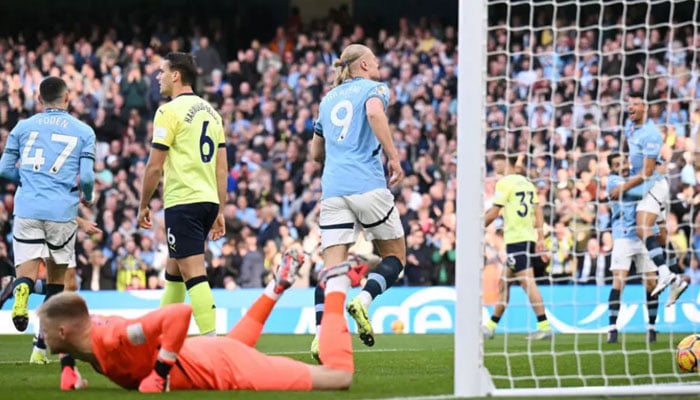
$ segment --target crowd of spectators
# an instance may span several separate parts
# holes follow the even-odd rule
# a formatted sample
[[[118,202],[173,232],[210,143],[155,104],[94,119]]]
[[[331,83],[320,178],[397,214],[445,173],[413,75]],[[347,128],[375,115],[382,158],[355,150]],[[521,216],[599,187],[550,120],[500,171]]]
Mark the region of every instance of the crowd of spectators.
[[[612,151],[621,151],[627,120],[625,97],[631,91],[643,92],[649,105],[649,116],[662,131],[665,143],[662,154],[667,162],[664,170],[672,185],[667,227],[682,268],[699,284],[698,256],[700,249],[700,198],[696,163],[697,133],[700,128],[700,68],[697,49],[700,42],[697,26],[679,11],[651,12],[646,5],[635,5],[625,9],[606,8],[604,12],[594,7],[578,9],[579,14],[562,12],[553,18],[551,11],[535,12],[531,21],[526,13],[513,15],[510,21],[500,18],[491,20],[488,36],[486,129],[487,177],[484,199],[488,208],[492,200],[496,178],[492,173],[490,158],[497,152],[529,155],[523,166],[537,187],[539,199],[545,210],[545,230],[548,253],[536,260],[536,271],[543,281],[559,283],[602,284],[610,278],[609,268],[612,245],[610,208],[607,203],[606,184],[610,171],[605,157]],[[486,231],[486,259],[493,269],[498,269],[504,262],[502,237],[496,225]]]
[[[162,287],[167,251],[161,199],[157,196],[150,203],[155,222],[150,232],[136,228],[138,197],[150,148],[153,112],[167,99],[161,98],[156,77],[162,56],[169,51],[187,51],[195,55],[200,71],[195,91],[213,104],[223,117],[227,141],[228,167],[228,199],[225,209],[227,237],[207,243],[206,260],[210,282],[213,288],[263,287],[283,251],[294,243],[301,243],[309,256],[298,286],[315,285],[315,273],[320,268],[318,216],[322,165],[311,161],[308,150],[320,99],[330,89],[334,74],[331,64],[349,43],[364,43],[372,49],[381,61],[381,79],[392,89],[388,112],[393,134],[407,176],[395,192],[408,243],[408,259],[403,285],[453,285],[455,272],[456,74],[457,69],[456,30],[436,19],[398,20],[397,31],[380,30],[371,37],[345,13],[335,12],[325,19],[305,26],[294,12],[288,23],[227,57],[220,37],[199,25],[183,36],[164,30],[154,31],[149,41],[125,40],[109,25],[93,27],[89,36],[65,31],[50,37],[23,38],[18,36],[0,37],[0,134],[2,146],[17,121],[42,111],[37,95],[39,82],[46,76],[61,76],[70,88],[70,113],[93,127],[97,137],[96,184],[97,202],[92,208],[80,206],[80,215],[97,223],[104,233],[90,236],[78,233],[77,262],[81,290],[131,290]],[[14,183],[1,182],[0,221],[0,246],[10,250],[0,255],[11,259],[11,235]],[[361,240],[357,251],[371,251],[371,245]]]

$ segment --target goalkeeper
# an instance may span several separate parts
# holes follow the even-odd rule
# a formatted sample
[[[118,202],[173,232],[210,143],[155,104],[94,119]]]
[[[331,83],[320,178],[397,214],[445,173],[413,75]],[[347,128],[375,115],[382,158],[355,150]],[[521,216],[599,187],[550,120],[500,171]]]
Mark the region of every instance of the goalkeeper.
[[[347,289],[358,284],[366,265],[330,267],[321,272],[321,278],[325,285],[325,313],[320,341],[320,353],[324,366],[309,365],[286,357],[264,355],[254,348],[266,320],[283,291],[293,283],[302,258],[293,250],[285,254],[273,280],[247,313],[225,337],[202,336],[186,338],[192,310],[188,304],[177,304],[166,306],[136,319],[90,316],[85,301],[76,293],[63,293],[53,297],[39,308],[38,314],[47,344],[53,353],[64,352],[91,364],[95,370],[126,389],[137,389],[142,392],[158,392],[171,390],[295,390],[346,389],[351,385],[354,369],[351,341],[344,314],[344,305]],[[79,376],[74,388],[84,388],[88,384]]]

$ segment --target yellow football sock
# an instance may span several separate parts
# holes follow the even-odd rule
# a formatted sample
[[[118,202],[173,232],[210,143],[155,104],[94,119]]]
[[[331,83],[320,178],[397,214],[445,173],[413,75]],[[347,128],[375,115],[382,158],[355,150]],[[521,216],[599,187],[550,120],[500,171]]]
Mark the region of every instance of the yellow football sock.
[[[493,321],[493,320],[490,319],[486,321],[486,327],[493,331],[494,330],[497,328],[498,324],[498,323]]]
[[[183,303],[185,299],[186,290],[185,283],[181,281],[174,281],[166,280],[165,285],[164,292],[161,299],[161,307],[167,305],[172,304]]]
[[[189,279],[186,284],[187,285],[193,311],[193,315],[201,335],[212,334],[216,328],[216,308],[212,292],[208,282],[204,276]]]
[[[548,320],[544,320],[537,323],[537,330],[542,331],[549,331],[551,328]]]

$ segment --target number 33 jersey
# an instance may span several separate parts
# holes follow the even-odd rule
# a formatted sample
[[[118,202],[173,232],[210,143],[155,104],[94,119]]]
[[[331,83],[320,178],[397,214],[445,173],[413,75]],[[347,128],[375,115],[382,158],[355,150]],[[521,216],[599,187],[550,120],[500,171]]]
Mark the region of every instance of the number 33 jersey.
[[[58,222],[67,222],[76,218],[80,193],[78,179],[82,157],[95,161],[95,134],[91,127],[77,119],[64,110],[58,109],[47,109],[46,111],[19,122],[11,132],[7,140],[5,152],[16,154],[19,159],[19,170],[20,184],[15,197],[14,216]]]
[[[168,152],[164,166],[164,207],[168,208],[177,205],[204,202],[219,203],[216,175],[216,156],[218,147],[225,147],[225,138],[221,117],[210,104],[193,93],[186,93],[178,96],[171,101],[159,107],[155,114],[152,143],[154,148]]]
[[[323,199],[327,198],[365,193],[373,190],[387,187],[381,156],[381,145],[370,127],[366,112],[365,105],[368,100],[375,97],[381,100],[386,111],[390,96],[388,87],[382,83],[362,78],[347,79],[327,93],[320,104],[319,117],[314,126],[314,133],[324,138],[325,144],[325,160],[322,181]]]
[[[494,204],[503,208],[504,228],[504,239],[506,244],[532,241],[533,242],[537,240],[537,235],[534,227],[535,219],[535,207],[537,207],[538,199],[537,192],[534,185],[524,176],[515,174],[510,174],[500,179],[496,185],[494,199]]]

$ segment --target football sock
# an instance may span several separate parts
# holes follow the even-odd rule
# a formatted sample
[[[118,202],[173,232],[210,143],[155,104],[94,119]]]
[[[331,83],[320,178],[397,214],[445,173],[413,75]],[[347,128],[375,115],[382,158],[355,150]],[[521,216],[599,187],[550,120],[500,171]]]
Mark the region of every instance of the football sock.
[[[327,280],[326,285],[325,291],[326,299],[329,293],[338,292],[342,292],[344,295],[350,287],[351,282],[350,278],[346,275],[342,275],[338,276],[335,276]],[[324,306],[324,311],[328,308]]]
[[[646,302],[648,313],[649,325],[654,326],[657,318],[658,304],[658,297],[651,297],[651,291],[646,291]]]
[[[64,288],[64,284],[47,284],[46,287],[46,295],[44,300],[44,304],[52,297],[57,294],[62,292]],[[44,338],[40,331],[35,334],[33,345],[37,349],[42,350],[46,350],[46,345],[44,341]]]
[[[35,282],[30,278],[25,277],[22,277],[15,279],[13,283],[13,293],[19,285],[24,284],[28,285],[30,294],[34,292]]]
[[[208,282],[206,276],[202,275],[188,280],[185,284],[190,297],[195,321],[202,335],[215,335],[216,323],[216,308],[212,292]]]
[[[390,256],[383,259],[374,271],[368,275],[368,279],[362,291],[358,297],[365,307],[369,307],[373,299],[390,287],[397,281],[398,277],[403,269],[403,266],[398,258],[394,256]]]
[[[620,307],[620,294],[621,296],[620,290],[616,289],[611,289],[609,297],[609,323],[612,328],[615,329],[619,311]]]
[[[317,337],[320,330],[322,318],[323,317],[325,296],[323,288],[318,285],[315,290],[314,300],[315,306],[315,317],[316,329]]]
[[[537,321],[537,330],[540,331],[549,331],[550,329],[550,325],[548,320],[547,319],[547,318],[545,314],[537,316],[538,323]]]
[[[486,326],[492,331],[496,329],[500,320],[500,316],[497,316],[493,315],[490,319],[486,321]]]
[[[275,301],[278,300],[282,293],[283,292],[277,293],[275,290],[277,286],[276,282],[272,279],[267,285],[264,290],[264,294]]]
[[[670,272],[666,264],[665,259],[664,253],[657,236],[652,236],[647,238],[645,243],[650,257],[659,269],[659,277],[665,277]]]
[[[163,294],[161,300],[161,307],[169,304],[173,304],[182,303],[185,301],[186,287],[183,280],[182,276],[172,275],[165,272],[165,285]]]
[[[344,313],[344,305],[346,297],[345,293],[338,291],[326,292],[325,303],[325,314],[321,322],[322,326],[321,334],[319,340],[319,354],[324,366],[333,369],[354,372],[354,366],[351,337],[347,327],[347,324]],[[333,281],[339,279],[333,278],[327,282],[327,285]]]
[[[668,251],[664,250],[664,257],[668,266],[670,271],[676,274],[682,274],[683,272],[680,268],[678,264],[678,260],[676,256],[676,252],[672,242],[668,241],[667,245]]]
[[[265,322],[269,316],[276,302],[277,301],[266,294],[262,294],[241,319],[226,336],[235,339],[251,347],[255,346],[262,332]]]

